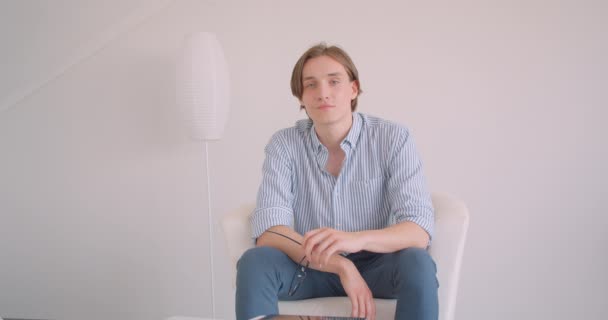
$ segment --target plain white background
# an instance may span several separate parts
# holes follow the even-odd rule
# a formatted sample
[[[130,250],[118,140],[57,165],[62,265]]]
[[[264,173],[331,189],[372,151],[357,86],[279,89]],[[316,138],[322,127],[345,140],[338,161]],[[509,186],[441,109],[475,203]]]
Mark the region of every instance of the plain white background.
[[[273,132],[305,116],[288,90],[291,70],[300,53],[321,40],[344,47],[359,67],[363,91],[358,110],[406,124],[414,133],[431,189],[451,193],[466,201],[471,213],[470,232],[466,248],[456,314],[458,319],[603,319],[608,283],[608,204],[608,145],[607,141],[608,7],[605,1],[303,1],[19,1],[1,1],[0,6],[0,316],[63,319],[162,319],[171,315],[212,316],[204,144],[189,139],[174,102],[174,63],[184,35],[196,31],[214,31],[223,45],[232,76],[232,111],[223,140],[209,144],[213,225],[217,318],[232,319],[234,302],[228,259],[218,223],[223,214],[255,199],[265,144]]]

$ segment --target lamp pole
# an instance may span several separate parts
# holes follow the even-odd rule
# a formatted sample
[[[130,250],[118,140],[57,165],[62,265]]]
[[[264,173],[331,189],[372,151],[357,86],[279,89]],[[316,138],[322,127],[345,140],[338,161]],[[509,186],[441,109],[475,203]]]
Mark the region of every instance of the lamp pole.
[[[211,209],[211,189],[209,163],[209,141],[221,139],[229,112],[230,102],[228,66],[221,46],[214,33],[206,32],[197,32],[187,36],[177,65],[177,77],[176,98],[191,132],[192,137],[197,140],[203,140],[205,144],[205,165],[207,184],[207,208],[209,243],[210,282],[211,286],[212,316],[216,318],[215,293],[215,278],[213,252],[213,221]]]
[[[213,221],[211,211],[211,189],[210,182],[209,157],[209,150],[208,146],[209,142],[205,140],[206,170],[207,185],[208,211],[208,222],[209,240],[210,272],[211,276],[211,280],[212,308],[212,314],[214,319],[216,315],[215,306],[215,288],[214,284],[215,280],[214,270],[213,247]]]

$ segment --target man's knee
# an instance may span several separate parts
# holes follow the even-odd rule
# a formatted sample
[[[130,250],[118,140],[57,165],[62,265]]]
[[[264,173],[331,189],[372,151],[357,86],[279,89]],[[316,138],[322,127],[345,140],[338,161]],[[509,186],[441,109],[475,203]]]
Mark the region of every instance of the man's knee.
[[[419,287],[421,286],[426,287],[430,285],[437,285],[436,278],[436,267],[435,263],[427,250],[418,248],[408,248],[397,252],[397,268],[398,280],[402,283],[411,286]]]
[[[277,260],[283,258],[284,254],[279,250],[275,248],[269,247],[254,247],[244,252],[237,263],[237,271],[248,270],[248,271],[253,270],[270,270],[272,266],[276,264]]]
[[[280,286],[279,276],[281,267],[288,258],[284,253],[277,249],[270,247],[256,247],[248,250],[242,255],[237,264],[237,274],[236,279],[237,291],[241,292],[245,292],[249,290],[258,290],[262,287],[270,285],[274,287]]]

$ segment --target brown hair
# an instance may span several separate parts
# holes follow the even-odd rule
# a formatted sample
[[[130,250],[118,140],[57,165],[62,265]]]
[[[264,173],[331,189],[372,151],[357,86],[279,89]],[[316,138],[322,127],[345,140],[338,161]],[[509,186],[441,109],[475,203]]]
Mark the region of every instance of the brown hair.
[[[351,111],[355,111],[356,109],[358,97],[362,92],[360,85],[358,73],[357,69],[350,57],[344,50],[336,46],[328,46],[324,43],[320,43],[308,49],[298,60],[293,69],[291,79],[291,90],[293,95],[301,101],[303,93],[303,89],[302,74],[305,63],[310,59],[322,56],[327,56],[335,60],[345,68],[351,82],[355,80],[358,88],[358,95],[351,102]],[[301,105],[301,109],[305,108]]]

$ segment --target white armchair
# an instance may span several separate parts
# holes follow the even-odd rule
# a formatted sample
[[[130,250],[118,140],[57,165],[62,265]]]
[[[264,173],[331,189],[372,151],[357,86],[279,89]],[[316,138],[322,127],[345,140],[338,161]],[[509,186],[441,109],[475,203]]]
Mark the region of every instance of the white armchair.
[[[437,275],[439,282],[439,320],[453,320],[457,293],[459,276],[469,219],[469,213],[463,202],[448,195],[433,193],[432,199],[435,210],[435,232],[433,241],[429,251],[437,265]],[[248,217],[254,209],[254,204],[242,207],[222,218],[222,226],[232,264],[233,284],[236,274],[236,264],[241,255],[248,249],[255,245],[250,236],[250,226]],[[350,301],[345,297],[331,297],[327,298],[319,298],[296,301],[279,301],[279,310],[281,314],[289,314],[337,316],[350,316]],[[393,319],[395,314],[396,300],[388,299],[375,299],[378,319]]]

